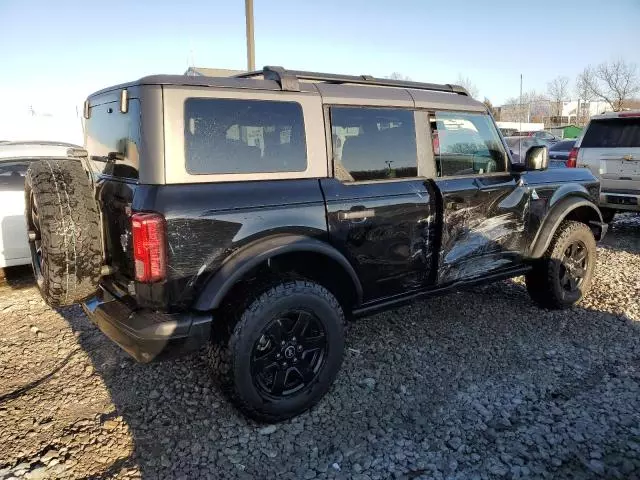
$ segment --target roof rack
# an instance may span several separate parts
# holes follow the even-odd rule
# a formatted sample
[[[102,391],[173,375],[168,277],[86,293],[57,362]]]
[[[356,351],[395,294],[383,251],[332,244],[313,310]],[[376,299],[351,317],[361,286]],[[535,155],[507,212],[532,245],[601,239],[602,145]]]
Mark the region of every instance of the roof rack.
[[[461,86],[449,84],[437,84],[400,80],[376,78],[368,75],[345,75],[289,70],[276,66],[266,66],[259,70],[235,75],[236,78],[250,78],[261,76],[266,80],[273,80],[280,84],[282,90],[287,91],[300,91],[299,80],[304,80],[331,83],[334,84],[351,84],[408,88],[433,91],[453,93],[469,96],[467,90]]]

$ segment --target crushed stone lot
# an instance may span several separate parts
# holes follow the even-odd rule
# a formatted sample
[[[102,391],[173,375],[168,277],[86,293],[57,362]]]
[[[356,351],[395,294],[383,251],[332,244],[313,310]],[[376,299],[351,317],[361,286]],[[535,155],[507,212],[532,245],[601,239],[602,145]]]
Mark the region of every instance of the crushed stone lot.
[[[619,215],[598,251],[599,259],[592,291],[579,308],[561,312],[540,310],[529,299],[520,278],[424,301],[354,322],[349,328],[344,366],[332,390],[314,409],[292,420],[274,426],[253,423],[240,415],[216,389],[202,355],[197,354],[171,362],[143,365],[134,363],[87,320],[79,307],[51,310],[40,298],[27,269],[10,270],[0,288],[0,478],[209,478],[284,479],[349,478],[357,479],[416,478],[640,478],[640,215]]]

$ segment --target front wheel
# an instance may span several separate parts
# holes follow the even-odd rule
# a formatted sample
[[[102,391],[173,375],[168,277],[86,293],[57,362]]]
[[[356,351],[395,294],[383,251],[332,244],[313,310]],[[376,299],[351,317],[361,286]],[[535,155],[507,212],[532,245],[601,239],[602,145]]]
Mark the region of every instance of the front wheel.
[[[208,358],[225,392],[239,409],[249,416],[259,421],[274,422],[292,417],[308,409],[320,400],[329,389],[336,377],[342,363],[344,348],[344,314],[336,298],[324,286],[305,280],[285,280],[273,282],[254,296],[230,324],[217,329],[210,344]]]
[[[527,289],[532,299],[542,307],[553,309],[561,309],[568,308],[580,302],[588,292],[592,281],[596,258],[596,244],[593,234],[587,225],[579,222],[565,220],[558,228],[545,255],[535,263],[532,270],[525,276]]]

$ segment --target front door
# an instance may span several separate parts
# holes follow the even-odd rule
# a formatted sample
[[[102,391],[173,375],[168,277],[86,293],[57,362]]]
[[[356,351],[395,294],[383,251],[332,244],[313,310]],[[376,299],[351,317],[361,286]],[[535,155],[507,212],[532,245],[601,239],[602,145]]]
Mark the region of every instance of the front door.
[[[332,107],[330,113],[333,142],[334,178],[320,180],[325,197],[330,237],[333,244],[347,256],[356,269],[363,284],[365,302],[391,296],[421,288],[428,282],[432,269],[435,223],[435,203],[432,188],[425,178],[420,177],[420,169],[416,151],[416,136],[414,112],[408,109],[400,109],[365,107]]]
[[[430,128],[432,133],[437,174],[435,183],[443,198],[443,219],[437,283],[443,285],[451,282],[468,280],[499,270],[517,266],[522,260],[521,252],[525,249],[524,227],[529,204],[529,189],[521,183],[518,175],[510,173],[508,168],[509,162],[502,142],[491,118],[487,114],[440,111],[430,115]]]

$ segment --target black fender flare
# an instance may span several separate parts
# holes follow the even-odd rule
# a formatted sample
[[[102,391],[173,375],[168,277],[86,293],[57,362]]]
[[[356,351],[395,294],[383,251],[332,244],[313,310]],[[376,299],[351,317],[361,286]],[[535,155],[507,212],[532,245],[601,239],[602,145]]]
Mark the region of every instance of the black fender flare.
[[[248,245],[231,255],[208,281],[196,300],[194,308],[200,311],[207,311],[217,308],[231,288],[236,283],[247,273],[262,262],[281,254],[295,252],[309,252],[321,254],[326,256],[340,265],[352,280],[356,293],[356,303],[361,304],[363,296],[362,285],[353,267],[341,252],[331,245],[323,241],[303,235],[287,234],[274,236],[256,241]]]
[[[598,207],[591,201],[581,196],[572,196],[559,200],[556,204],[546,216],[533,242],[531,250],[530,256],[534,258],[540,258],[545,252],[549,246],[555,232],[562,222],[570,213],[578,208],[586,206],[593,211],[593,219],[589,221],[589,226],[595,231],[597,240],[603,237],[608,226],[603,221],[601,213]]]

